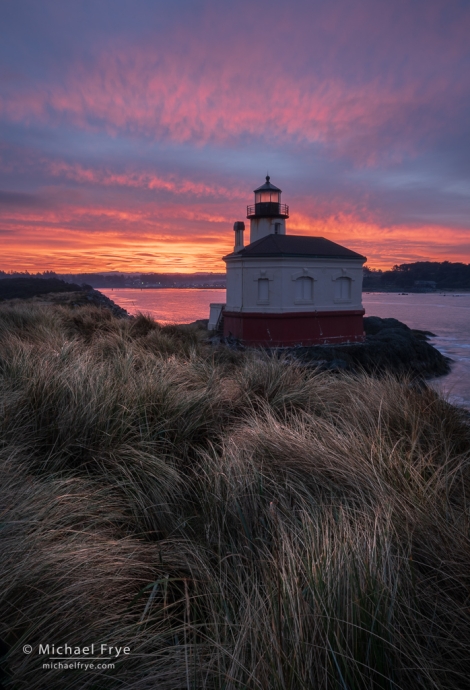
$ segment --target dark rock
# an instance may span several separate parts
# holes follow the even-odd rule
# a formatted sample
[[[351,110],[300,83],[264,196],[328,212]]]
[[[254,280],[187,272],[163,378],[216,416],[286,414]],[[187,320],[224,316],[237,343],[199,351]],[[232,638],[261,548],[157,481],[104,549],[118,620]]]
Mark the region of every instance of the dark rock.
[[[89,303],[104,308],[108,309],[118,318],[125,318],[130,316],[127,311],[115,303],[109,298],[97,290],[90,288],[86,294],[86,298]]]
[[[415,337],[419,339],[423,339],[426,340],[430,337],[435,337],[437,336],[433,332],[414,329],[412,329],[412,332]]]
[[[335,345],[319,345],[308,347],[289,348],[288,354],[301,362],[310,364],[317,363],[324,370],[338,371],[342,370],[359,371],[377,375],[389,372],[399,375],[405,374],[422,378],[429,378],[447,374],[450,370],[450,361],[426,340],[430,333],[425,331],[414,331],[396,319],[382,319],[378,317],[366,317],[364,321],[366,340],[362,343]]]
[[[412,330],[407,325],[394,318],[383,318],[371,316],[373,317],[364,317],[363,322],[366,335],[374,335],[385,329],[398,329],[408,331]]]
[[[350,367],[349,363],[346,360],[342,359],[333,359],[333,360],[329,362],[324,365],[326,369],[333,371],[341,371],[348,370]]]

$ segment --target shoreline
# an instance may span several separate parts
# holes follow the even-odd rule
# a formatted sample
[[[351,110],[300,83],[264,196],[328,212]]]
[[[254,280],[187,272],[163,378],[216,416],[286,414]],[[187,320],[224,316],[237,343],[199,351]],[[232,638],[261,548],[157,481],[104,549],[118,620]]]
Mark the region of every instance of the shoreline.
[[[446,352],[428,341],[432,328],[424,332],[423,326],[417,329],[409,328],[406,320],[382,319],[373,316],[380,325],[382,333],[367,333],[366,342],[361,344],[329,345],[315,345],[311,347],[288,348],[284,350],[287,355],[297,360],[302,359],[305,365],[329,371],[352,371],[362,369],[368,372],[388,370],[395,373],[407,373],[429,380],[437,378],[442,380],[451,375],[454,367],[461,369],[458,353]],[[59,290],[66,285],[66,291],[32,296],[34,302],[57,304],[77,310],[86,305],[108,308],[117,318],[133,319],[132,314],[135,308],[128,311],[115,302],[113,298],[119,302],[119,295],[130,290],[134,293],[153,290],[174,292],[176,288],[122,288],[106,289],[107,295],[91,286],[87,289],[58,281]],[[186,321],[175,314],[173,325],[184,330],[198,328],[205,319]],[[35,286],[45,288],[44,280],[31,279],[27,281],[30,291]],[[179,288],[187,292],[204,292],[213,288]],[[404,293],[381,292],[374,293],[368,292],[367,295],[392,294],[408,294]],[[364,322],[365,326],[370,322],[371,316],[366,316]],[[367,312],[375,314],[375,307],[369,307]],[[462,397],[466,404],[468,396],[464,391]],[[151,317],[162,324],[156,314]],[[238,347],[237,343],[230,343],[230,347]],[[384,323],[389,325],[386,329],[382,328]],[[450,393],[453,382],[448,387]],[[448,296],[460,294],[455,292]],[[171,323],[165,319],[163,323]]]
[[[453,288],[445,289],[425,290],[409,289],[405,291],[404,289],[363,289],[362,294],[396,294],[400,295],[417,294],[437,294],[442,295],[459,293],[466,294],[470,294],[470,288]],[[163,290],[226,290],[226,286],[163,286],[159,287],[155,286],[118,286],[120,287],[93,288],[97,290],[105,289],[110,291],[119,290],[137,290],[141,291],[154,290],[158,291]]]

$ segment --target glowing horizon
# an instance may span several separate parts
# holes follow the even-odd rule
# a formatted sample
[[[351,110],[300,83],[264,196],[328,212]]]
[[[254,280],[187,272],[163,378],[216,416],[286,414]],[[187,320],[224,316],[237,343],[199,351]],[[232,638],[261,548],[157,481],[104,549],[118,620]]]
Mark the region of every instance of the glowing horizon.
[[[83,1],[66,8],[57,0],[46,0],[39,9],[33,0],[22,0],[7,11],[0,46],[0,270],[71,272],[169,272],[224,271],[222,256],[233,249],[233,221],[245,219],[246,205],[253,202],[252,190],[262,182],[268,169],[291,209],[287,233],[321,235],[366,255],[371,268],[389,268],[395,264],[426,260],[470,262],[470,169],[465,147],[469,137],[470,87],[468,80],[470,9],[452,1],[379,3],[367,0],[352,4],[341,0],[335,5],[298,0],[294,3],[238,0],[228,8],[212,0],[180,0],[177,8],[161,0],[91,4]]]

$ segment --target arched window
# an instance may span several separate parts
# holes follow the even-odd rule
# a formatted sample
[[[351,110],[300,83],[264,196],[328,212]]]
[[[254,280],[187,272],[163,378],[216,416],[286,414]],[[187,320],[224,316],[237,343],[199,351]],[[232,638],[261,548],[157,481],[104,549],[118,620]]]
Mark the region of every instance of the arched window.
[[[308,276],[302,276],[297,278],[295,282],[296,294],[295,298],[297,302],[311,302],[313,299],[313,279]]]
[[[258,281],[258,302],[269,302],[269,279],[265,278],[259,278]]]
[[[351,300],[351,279],[347,277],[341,277],[336,279],[335,284],[336,282],[335,295],[336,299],[342,301],[347,301]]]

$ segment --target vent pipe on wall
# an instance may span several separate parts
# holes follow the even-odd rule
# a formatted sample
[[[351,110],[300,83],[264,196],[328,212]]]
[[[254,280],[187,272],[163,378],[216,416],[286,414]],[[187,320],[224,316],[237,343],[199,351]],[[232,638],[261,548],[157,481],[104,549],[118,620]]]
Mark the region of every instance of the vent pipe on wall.
[[[234,251],[237,252],[244,248],[244,234],[245,226],[244,222],[238,221],[234,223],[235,241]]]

